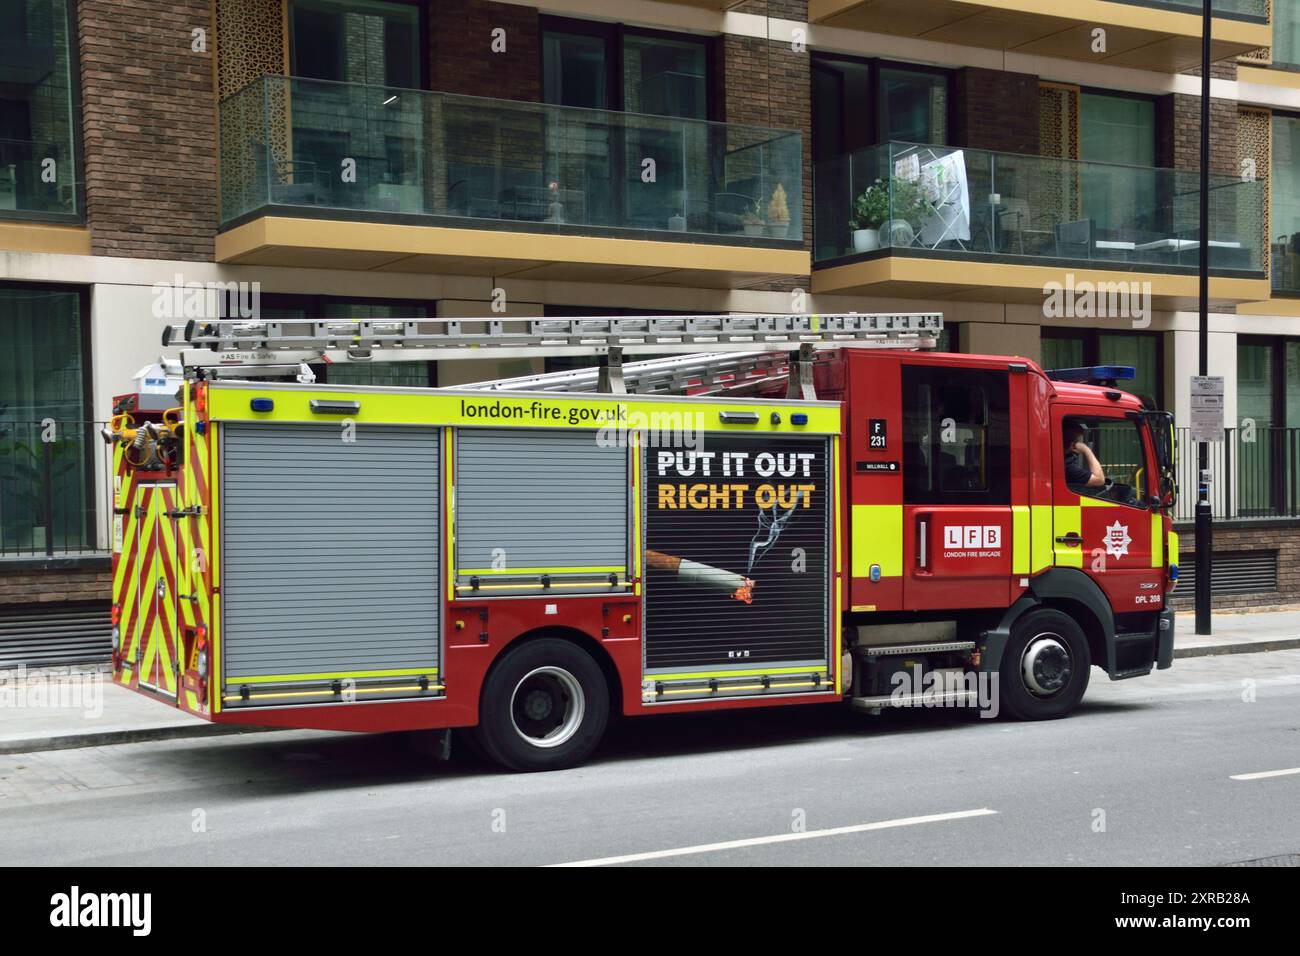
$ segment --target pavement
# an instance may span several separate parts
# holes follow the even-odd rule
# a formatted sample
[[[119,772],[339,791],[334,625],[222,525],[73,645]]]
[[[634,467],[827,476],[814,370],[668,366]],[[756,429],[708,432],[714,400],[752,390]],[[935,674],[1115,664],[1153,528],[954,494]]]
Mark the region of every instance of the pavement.
[[[1121,866],[1296,865],[1300,849],[1300,650],[1192,658],[1141,679],[1110,682],[1098,670],[1078,711],[1061,721],[1017,723],[950,709],[908,709],[871,717],[838,707],[792,707],[618,721],[589,764],[544,774],[507,774],[458,752],[448,765],[418,753],[414,736],[288,731],[0,755],[0,845],[9,866],[486,865],[1020,865]]]
[[[0,754],[28,753],[141,742],[256,732],[286,733],[260,728],[213,724],[111,683],[105,665],[26,672],[22,679],[14,680],[11,672],[0,672]],[[1192,612],[1179,613],[1176,620],[1175,659],[1300,649],[1300,607],[1262,612],[1229,612],[1213,614],[1211,636],[1195,636]]]

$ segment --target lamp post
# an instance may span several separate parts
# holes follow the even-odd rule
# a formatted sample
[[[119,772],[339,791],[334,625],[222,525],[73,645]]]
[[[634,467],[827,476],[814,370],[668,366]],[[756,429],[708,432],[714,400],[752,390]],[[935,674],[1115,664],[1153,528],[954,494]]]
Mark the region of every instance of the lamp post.
[[[1203,0],[1203,24],[1201,70],[1199,209],[1200,225],[1199,260],[1199,321],[1198,332],[1199,376],[1208,376],[1209,243],[1210,101],[1211,79],[1210,75],[1212,24],[1211,10],[1212,0]],[[1209,494],[1209,443],[1201,440],[1198,444],[1198,494],[1195,512],[1195,634],[1208,636],[1211,632],[1212,510]]]

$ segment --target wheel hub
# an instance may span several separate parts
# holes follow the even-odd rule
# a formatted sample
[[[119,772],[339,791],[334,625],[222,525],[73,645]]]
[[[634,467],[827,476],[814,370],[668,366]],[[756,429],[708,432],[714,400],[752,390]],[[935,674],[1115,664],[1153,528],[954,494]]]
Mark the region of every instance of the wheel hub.
[[[511,720],[516,733],[531,746],[546,748],[558,747],[572,738],[582,724],[585,712],[585,697],[580,682],[573,674],[561,667],[548,666],[535,669],[524,676],[516,686],[511,699]]]
[[[1022,674],[1026,687],[1037,696],[1047,697],[1057,694],[1068,685],[1072,671],[1072,662],[1068,649],[1058,634],[1041,634],[1029,642],[1022,658]]]

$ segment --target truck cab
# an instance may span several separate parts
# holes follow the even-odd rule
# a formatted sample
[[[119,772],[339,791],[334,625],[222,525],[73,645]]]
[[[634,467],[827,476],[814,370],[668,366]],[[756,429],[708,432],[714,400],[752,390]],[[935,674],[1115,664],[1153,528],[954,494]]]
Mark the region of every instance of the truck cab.
[[[1116,386],[1128,370],[1111,367],[1048,372],[1026,358],[953,354],[849,352],[844,390],[850,492],[849,519],[848,641],[857,664],[854,698],[869,708],[883,704],[883,675],[896,674],[899,655],[934,659],[933,645],[954,648],[938,654],[939,666],[973,666],[1015,686],[1004,687],[1004,701],[1021,716],[1057,716],[1072,708],[1086,688],[1089,665],[1097,664],[1113,679],[1137,676],[1171,662],[1173,628],[1166,598],[1177,577],[1177,545],[1169,512],[1173,501],[1171,420]]]

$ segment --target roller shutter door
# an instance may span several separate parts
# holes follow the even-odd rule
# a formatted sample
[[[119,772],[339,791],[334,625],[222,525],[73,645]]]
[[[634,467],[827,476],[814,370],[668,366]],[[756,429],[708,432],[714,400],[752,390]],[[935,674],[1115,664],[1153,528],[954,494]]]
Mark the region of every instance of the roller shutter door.
[[[628,562],[629,460],[628,448],[598,444],[596,430],[460,429],[457,435],[455,529],[458,580],[462,583],[476,577],[523,583],[545,575],[608,581],[608,574],[626,575]]]
[[[221,522],[224,673],[227,687],[260,675],[348,675],[399,670],[435,674],[439,665],[440,435],[439,429],[358,425],[352,442],[342,441],[339,425],[271,425],[231,423],[223,427]]]
[[[720,674],[735,670],[773,674],[790,667],[825,674],[831,637],[830,590],[832,487],[829,444],[825,438],[766,435],[709,435],[704,444],[715,465],[707,477],[688,451],[650,446],[645,452],[645,674],[654,676],[684,671]]]

